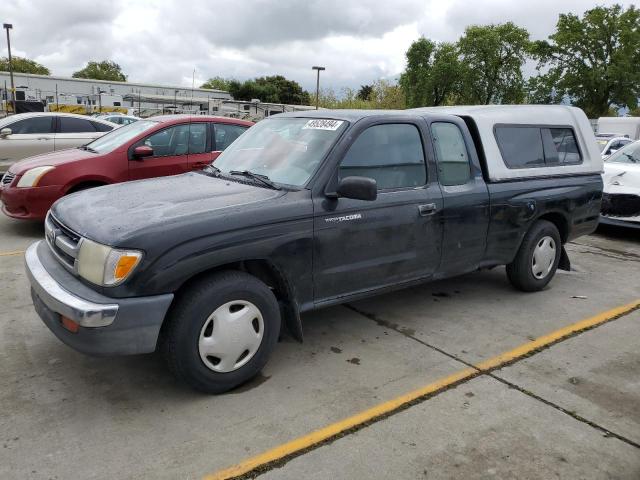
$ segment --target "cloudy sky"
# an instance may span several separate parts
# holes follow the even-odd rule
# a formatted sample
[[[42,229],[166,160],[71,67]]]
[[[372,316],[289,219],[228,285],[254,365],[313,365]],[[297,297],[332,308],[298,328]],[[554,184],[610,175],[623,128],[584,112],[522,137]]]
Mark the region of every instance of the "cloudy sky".
[[[598,4],[610,5],[617,2],[606,0],[333,0],[13,0],[3,2],[0,21],[13,23],[12,50],[14,54],[31,58],[47,66],[57,75],[70,75],[91,59],[110,59],[120,64],[130,81],[191,85],[193,69],[197,86],[213,75],[242,79],[279,73],[297,81],[310,91],[316,87],[311,65],[322,65],[327,68],[322,77],[322,84],[338,90],[344,86],[355,87],[381,78],[396,79],[405,66],[404,53],[413,40],[423,36],[439,41],[455,41],[468,25],[511,21],[528,29],[533,39],[546,38],[553,30],[559,13],[573,12],[579,14]],[[2,56],[6,55],[6,43],[0,40]]]

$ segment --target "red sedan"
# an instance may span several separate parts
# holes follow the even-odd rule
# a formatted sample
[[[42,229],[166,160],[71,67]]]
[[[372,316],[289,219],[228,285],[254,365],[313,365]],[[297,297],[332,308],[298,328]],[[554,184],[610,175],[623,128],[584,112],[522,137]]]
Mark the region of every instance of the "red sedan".
[[[115,130],[82,147],[45,154],[22,160],[12,165],[0,181],[0,197],[3,212],[13,218],[42,220],[53,203],[66,194],[97,186],[139,179],[179,174],[203,168],[211,162],[253,123],[246,121],[223,117],[173,115],[156,117],[139,121]]]

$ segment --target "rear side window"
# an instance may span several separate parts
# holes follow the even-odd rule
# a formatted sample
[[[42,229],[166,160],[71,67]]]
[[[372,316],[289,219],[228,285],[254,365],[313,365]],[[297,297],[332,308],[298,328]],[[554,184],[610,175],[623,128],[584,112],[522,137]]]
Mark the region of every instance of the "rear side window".
[[[541,128],[544,141],[545,159],[547,164],[576,164],[581,162],[580,153],[572,130],[568,128]]]
[[[578,147],[573,129],[565,127],[519,126],[495,126],[495,136],[504,161],[507,167],[516,169],[523,168],[530,168],[544,166],[556,166],[578,164],[583,161]]]
[[[191,123],[189,126],[189,154],[200,154],[206,152],[207,136],[207,125],[204,123]]]
[[[426,182],[426,169],[421,138],[418,130],[413,124],[382,124],[367,128],[353,143],[344,157],[339,169],[339,177],[344,178],[348,176],[362,176],[375,179],[379,189],[386,189],[423,186]]]
[[[246,131],[248,127],[245,127],[237,125],[223,124],[219,123],[217,124],[212,124],[214,133],[214,147],[216,151],[223,151],[237,139],[240,135]]]
[[[79,133],[96,132],[96,128],[92,125],[95,123],[88,120],[71,117],[59,117],[59,133]]]
[[[53,133],[52,122],[52,116],[42,116],[38,117],[29,118],[15,122],[7,126],[11,129],[12,134],[46,134]]]
[[[90,122],[95,130],[99,132],[107,132],[112,130],[113,128],[111,126],[97,122]]]
[[[502,127],[496,127],[496,139],[505,163],[510,168],[527,168],[541,166],[545,165],[543,146],[540,128],[534,127],[500,126]]]
[[[458,126],[452,123],[440,122],[433,122],[431,128],[438,165],[439,180],[442,185],[449,186],[466,184],[471,179],[471,173],[468,152],[465,144],[463,135]]]

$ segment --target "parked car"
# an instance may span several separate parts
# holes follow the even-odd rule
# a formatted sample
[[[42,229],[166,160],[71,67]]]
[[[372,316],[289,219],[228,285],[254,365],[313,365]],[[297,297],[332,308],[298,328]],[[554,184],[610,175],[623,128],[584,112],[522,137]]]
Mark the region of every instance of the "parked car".
[[[616,152],[606,159],[604,163],[604,172],[603,176],[604,186],[601,223],[629,227],[640,228],[640,140],[626,146]]]
[[[101,136],[117,127],[116,124],[100,119],[75,114],[61,113],[38,112],[17,114],[0,119],[0,164],[10,164],[19,160],[36,155],[81,146]]]
[[[23,160],[11,166],[0,182],[0,199],[4,213],[12,218],[42,220],[53,203],[64,195],[94,187],[131,180],[179,174],[203,168],[211,162],[253,123],[222,117],[174,115],[143,120],[122,127],[82,147],[43,155]]]
[[[108,121],[115,124],[122,125],[127,125],[135,122],[141,119],[138,117],[128,115],[116,114],[111,115],[101,115],[96,118]]]
[[[301,313],[428,281],[502,265],[515,288],[529,292],[544,289],[558,269],[571,267],[563,244],[597,228],[602,192],[602,163],[588,119],[580,109],[563,106],[480,106],[476,107],[431,108],[397,112],[324,110],[279,114],[259,122],[221,154],[213,165],[199,172],[106,187],[69,196],[55,203],[45,221],[45,239],[27,248],[26,266],[36,310],[48,327],[66,344],[88,354],[115,355],[162,351],[172,372],[198,390],[221,393],[250,379],[265,365],[284,323],[295,338],[302,339]]]
[[[633,142],[629,137],[619,134],[613,134],[603,133],[596,135],[596,140],[600,149],[603,160],[604,159],[619,150],[626,145]]]

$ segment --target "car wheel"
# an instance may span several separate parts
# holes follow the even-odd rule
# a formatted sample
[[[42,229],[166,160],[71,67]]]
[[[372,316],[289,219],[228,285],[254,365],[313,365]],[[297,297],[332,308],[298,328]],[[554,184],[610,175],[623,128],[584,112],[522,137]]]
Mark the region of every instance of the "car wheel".
[[[525,236],[518,252],[513,262],[507,265],[506,269],[509,280],[516,288],[526,292],[530,292],[542,290],[554,276],[560,259],[562,245],[557,227],[551,222],[544,220],[538,220],[530,229]]]
[[[214,274],[194,283],[184,292],[178,295],[162,329],[160,347],[170,369],[176,377],[198,390],[208,393],[222,393],[242,384],[256,375],[265,365],[278,339],[281,321],[278,303],[269,287],[256,278],[244,272],[229,271]]]

